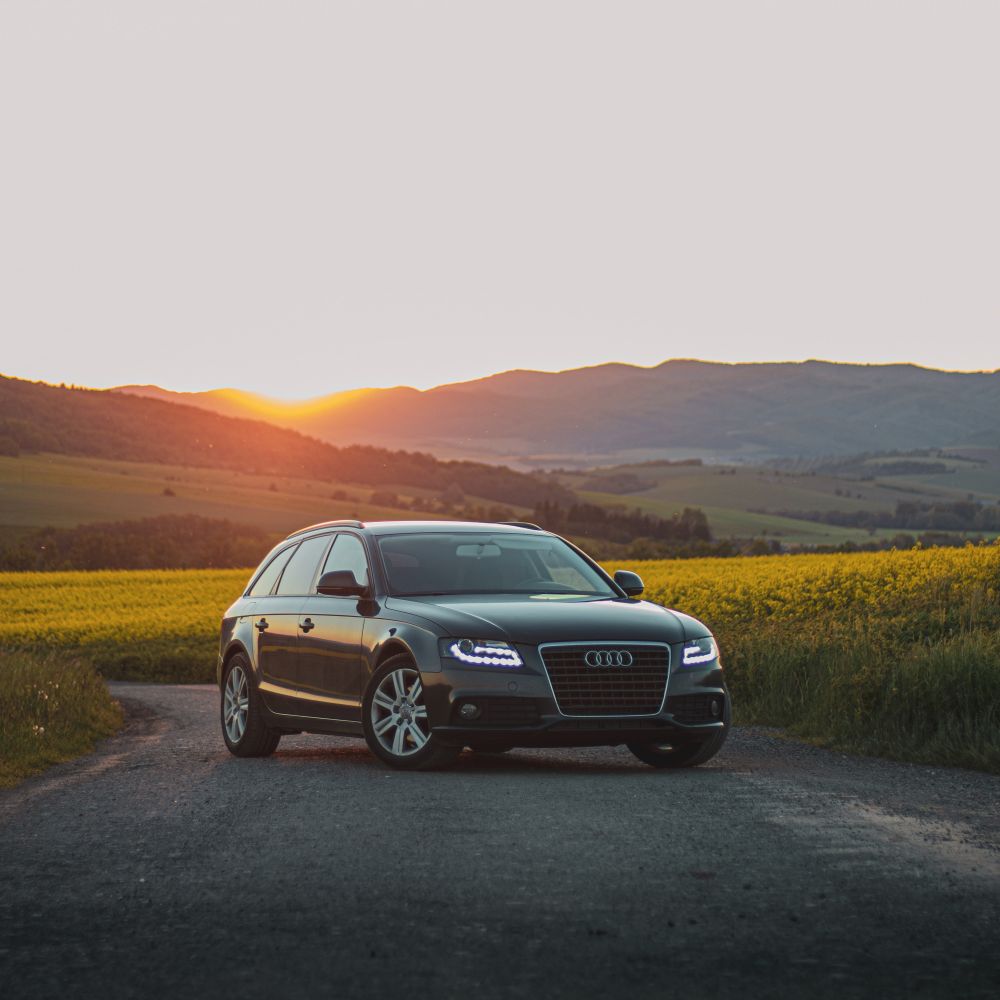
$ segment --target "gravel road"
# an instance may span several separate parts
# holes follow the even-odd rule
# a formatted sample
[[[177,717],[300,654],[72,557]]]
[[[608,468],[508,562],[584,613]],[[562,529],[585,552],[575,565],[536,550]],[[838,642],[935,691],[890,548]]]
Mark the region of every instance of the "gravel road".
[[[408,775],[385,770],[359,741],[319,737],[286,738],[273,759],[237,760],[226,753],[217,729],[217,692],[210,687],[113,684],[130,717],[125,730],[90,756],[0,794],[0,996],[5,997],[473,997],[996,997],[1000,992],[1000,778],[960,770],[904,765],[816,750],[756,729],[736,729],[722,754],[708,766],[680,773],[654,772],[622,749],[514,752],[504,756],[464,754],[455,770]]]

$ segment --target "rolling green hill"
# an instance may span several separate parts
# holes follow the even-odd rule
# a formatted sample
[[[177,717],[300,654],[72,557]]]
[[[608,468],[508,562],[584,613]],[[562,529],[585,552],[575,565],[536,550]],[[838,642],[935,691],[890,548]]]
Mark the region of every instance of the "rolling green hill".
[[[875,475],[869,470],[916,461],[909,456],[869,456],[847,464],[842,475],[803,470],[795,472],[767,466],[645,463],[578,472],[560,472],[561,481],[591,503],[635,507],[660,517],[668,517],[692,505],[704,510],[715,537],[765,537],[778,540],[784,545],[823,546],[893,537],[898,530],[842,527],[782,514],[789,511],[892,512],[900,502],[949,503],[970,499],[987,505],[1000,503],[1000,452],[977,451],[966,456],[956,454],[920,460],[926,465],[942,465],[946,471],[937,474]],[[626,492],[593,489],[595,484],[629,483]]]
[[[43,452],[169,465],[184,465],[333,482],[351,481],[380,486],[396,483],[442,492],[453,484],[464,493],[503,503],[531,504],[545,500],[569,501],[572,497],[554,480],[490,464],[467,461],[444,462],[425,454],[355,445],[337,447],[261,421],[222,416],[196,407],[113,392],[59,387],[0,376],[0,455]]]
[[[667,520],[691,507],[704,510],[714,539],[763,539],[786,546],[828,546],[896,537],[898,528],[823,523],[826,518],[871,512],[890,517],[901,501],[925,504],[967,500],[994,505],[1000,498],[1000,449],[863,455],[838,459],[786,460],[768,465],[647,462],[558,472],[543,476],[476,462],[443,462],[428,455],[357,446],[339,448],[263,422],[223,416],[194,407],[118,393],[65,389],[0,378],[0,543],[17,539],[31,529],[190,514],[251,525],[275,537],[311,522],[340,517],[384,518],[439,517],[478,508],[485,516],[530,518],[537,504],[553,499],[566,506],[577,502],[632,509]],[[441,499],[449,490],[458,497],[447,504]]]
[[[329,519],[364,516],[373,519],[420,517],[444,517],[433,509],[438,492],[396,484],[377,488],[353,482],[328,482],[305,478],[262,475],[231,470],[128,462],[82,457],[43,454],[0,458],[0,537],[16,538],[32,527],[68,527],[91,522],[127,520],[173,514],[192,514],[252,525],[278,537],[311,523]],[[372,503],[371,496],[394,491],[407,507]],[[489,505],[486,498],[466,497],[468,502]],[[526,508],[514,505],[509,509],[524,515]]]

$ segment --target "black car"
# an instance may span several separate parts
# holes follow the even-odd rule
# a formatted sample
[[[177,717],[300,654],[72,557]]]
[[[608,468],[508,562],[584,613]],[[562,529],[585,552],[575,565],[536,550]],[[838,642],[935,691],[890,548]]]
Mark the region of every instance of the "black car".
[[[627,745],[638,758],[658,768],[703,764],[721,749],[730,725],[730,702],[715,640],[700,621],[638,598],[644,587],[636,574],[619,570],[612,578],[573,544],[534,525],[518,523],[331,521],[293,533],[270,552],[223,619],[218,667],[223,735],[228,748],[239,757],[272,754],[282,735],[304,731],[364,737],[374,754],[394,767],[420,770],[453,762],[464,748],[498,753],[516,747]]]

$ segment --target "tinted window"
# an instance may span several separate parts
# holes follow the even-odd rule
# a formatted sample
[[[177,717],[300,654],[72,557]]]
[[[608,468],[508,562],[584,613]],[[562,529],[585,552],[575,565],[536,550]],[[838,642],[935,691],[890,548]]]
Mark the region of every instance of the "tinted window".
[[[260,597],[269,594],[296,546],[290,546],[277,554],[258,577],[249,592],[249,596]]]
[[[294,555],[288,563],[282,576],[277,591],[277,595],[305,595],[312,592],[313,579],[320,559],[329,541],[329,534],[304,540],[299,546]]]
[[[598,572],[562,540],[550,536],[515,533],[487,534],[442,532],[382,536],[378,541],[386,568],[392,593],[400,595],[481,593],[568,594],[608,597],[617,596]]]
[[[365,550],[363,544],[358,537],[350,534],[339,534],[323,568],[323,573],[347,570],[353,572],[356,578],[362,585],[367,586],[369,581],[368,564]]]

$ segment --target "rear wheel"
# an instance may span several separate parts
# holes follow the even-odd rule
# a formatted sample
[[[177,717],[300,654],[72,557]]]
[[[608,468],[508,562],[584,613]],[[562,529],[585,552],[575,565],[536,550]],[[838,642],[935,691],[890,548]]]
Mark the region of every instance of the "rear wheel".
[[[253,684],[249,664],[241,653],[231,659],[226,666],[221,701],[221,720],[224,739],[227,747],[234,755],[242,757],[259,757],[271,755],[277,747],[281,736],[280,732],[267,726],[260,711],[260,696]]]
[[[430,731],[419,670],[408,654],[399,654],[388,659],[374,674],[366,692],[363,707],[363,723],[366,740],[373,753],[392,767],[411,770],[425,770],[449,766],[458,758],[462,748],[440,744]]]

